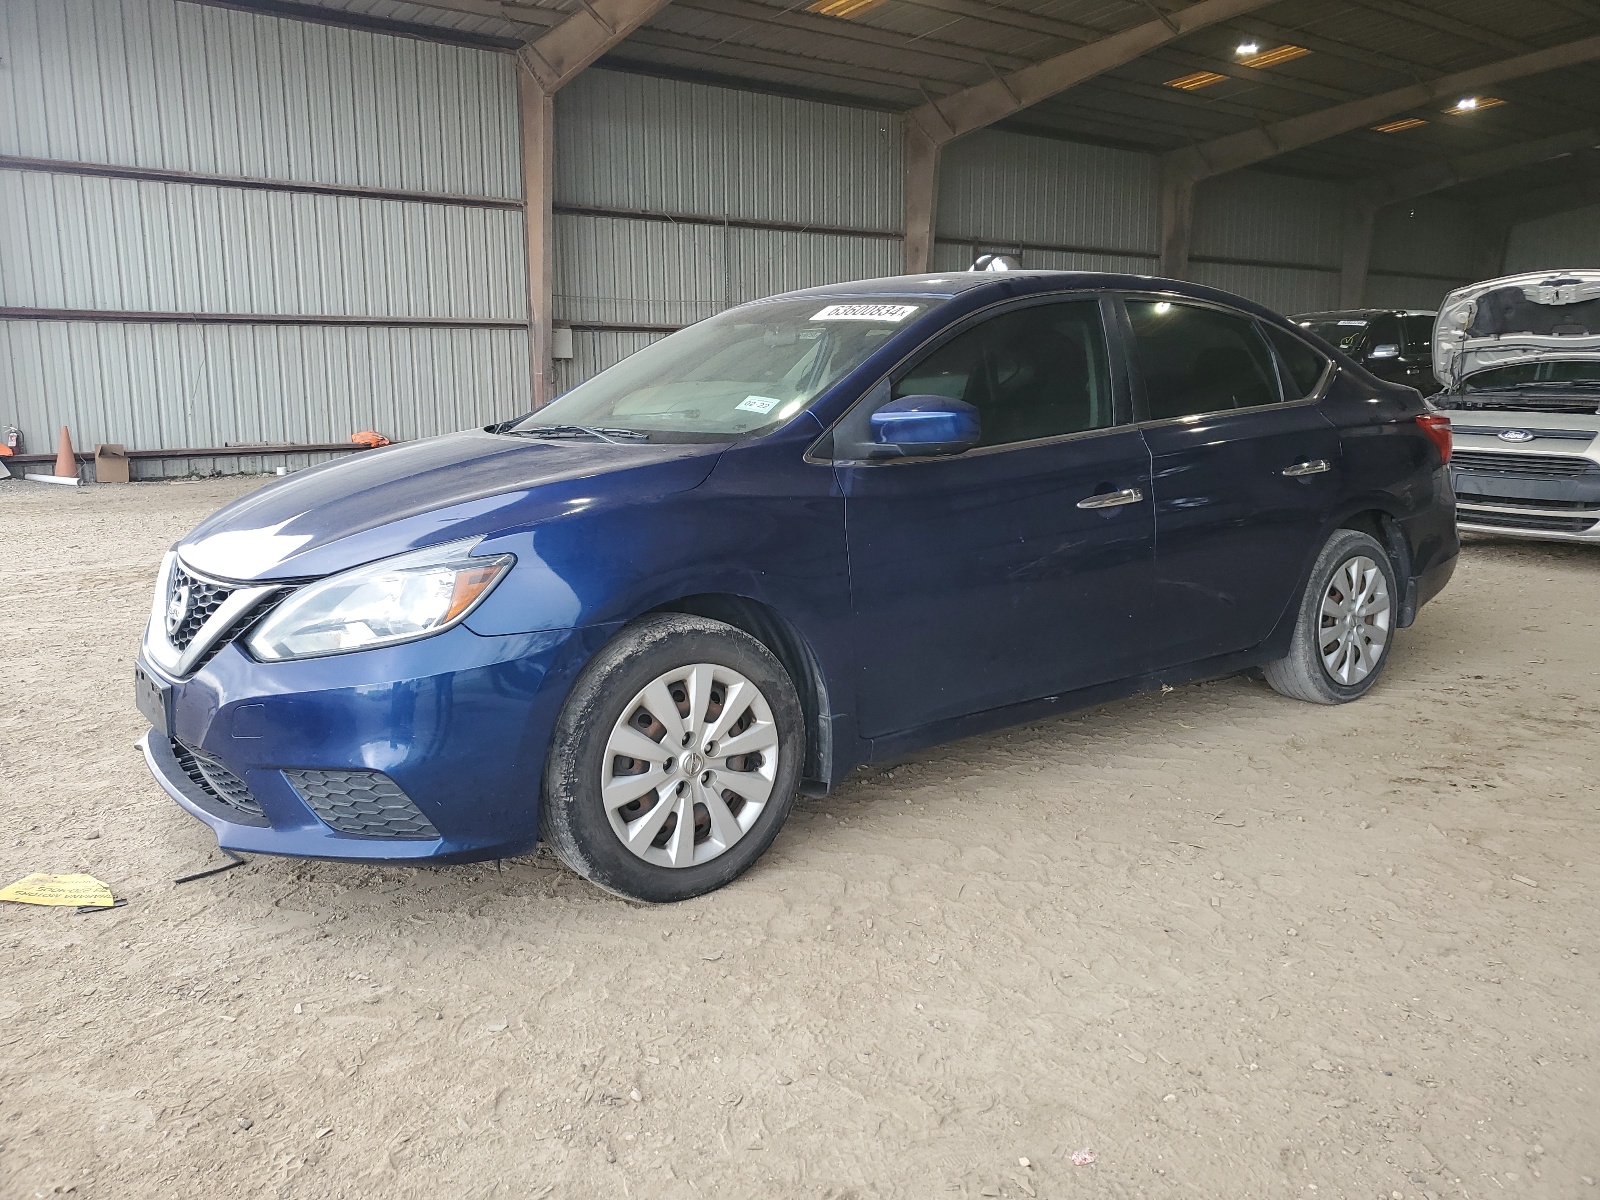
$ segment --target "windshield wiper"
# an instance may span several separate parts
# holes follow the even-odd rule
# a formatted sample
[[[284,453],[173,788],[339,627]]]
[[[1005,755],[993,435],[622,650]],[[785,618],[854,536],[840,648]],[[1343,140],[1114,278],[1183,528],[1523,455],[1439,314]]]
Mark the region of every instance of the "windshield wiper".
[[[1573,388],[1584,389],[1593,389],[1600,388],[1600,379],[1580,379],[1564,381],[1554,380],[1533,381],[1529,383],[1517,385],[1505,385],[1511,387],[1533,387],[1545,389]]]
[[[647,432],[633,429],[593,427],[577,424],[553,424],[506,431],[521,436],[558,438],[563,437],[593,437],[609,443],[620,444],[625,440],[648,441],[650,436]]]

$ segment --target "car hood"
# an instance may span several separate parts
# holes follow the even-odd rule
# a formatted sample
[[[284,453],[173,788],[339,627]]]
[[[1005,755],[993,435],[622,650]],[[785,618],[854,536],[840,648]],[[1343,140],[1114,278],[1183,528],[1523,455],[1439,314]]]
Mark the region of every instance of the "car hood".
[[[541,440],[471,431],[369,451],[284,477],[214,512],[176,545],[180,558],[197,572],[229,581],[270,581],[316,577],[427,545],[526,526],[552,514],[607,503],[645,504],[698,485],[711,473],[723,444],[622,444],[577,440]]]
[[[1483,369],[1527,362],[1600,358],[1600,270],[1564,270],[1535,272],[1482,282],[1451,292],[1440,308],[1434,329],[1433,374],[1447,389],[1456,390],[1467,377]]]

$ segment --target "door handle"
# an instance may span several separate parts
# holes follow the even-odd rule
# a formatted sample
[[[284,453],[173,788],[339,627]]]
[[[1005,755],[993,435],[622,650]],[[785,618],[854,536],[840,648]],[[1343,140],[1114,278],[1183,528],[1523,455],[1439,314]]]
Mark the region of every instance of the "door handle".
[[[1109,508],[1138,503],[1143,499],[1142,492],[1134,487],[1117,491],[1092,495],[1077,502],[1077,508],[1089,510]]]
[[[1300,462],[1283,469],[1281,474],[1286,477],[1301,477],[1331,471],[1331,466],[1325,458]]]

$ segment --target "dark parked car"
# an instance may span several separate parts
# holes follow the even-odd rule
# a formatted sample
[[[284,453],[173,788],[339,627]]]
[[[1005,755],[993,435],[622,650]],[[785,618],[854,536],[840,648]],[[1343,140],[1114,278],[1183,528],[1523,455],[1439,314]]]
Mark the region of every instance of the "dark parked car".
[[[1389,382],[1415,387],[1427,396],[1438,389],[1432,371],[1431,340],[1435,317],[1432,311],[1381,309],[1360,309],[1345,311],[1303,314],[1289,318],[1362,364],[1372,375]]]
[[[1037,272],[888,278],[798,292],[735,308],[658,342],[527,417],[490,428],[381,449],[275,481],[219,511],[176,544],[163,562],[136,680],[149,765],[168,792],[233,850],[353,859],[460,860],[526,853],[542,835],[571,868],[615,892],[649,900],[681,899],[730,882],[767,849],[799,791],[822,792],[854,768],[978,731],[1157,686],[1259,668],[1280,693],[1321,704],[1357,699],[1378,679],[1394,636],[1449,579],[1457,554],[1448,421],[1256,304],[1193,284],[1118,275]]]

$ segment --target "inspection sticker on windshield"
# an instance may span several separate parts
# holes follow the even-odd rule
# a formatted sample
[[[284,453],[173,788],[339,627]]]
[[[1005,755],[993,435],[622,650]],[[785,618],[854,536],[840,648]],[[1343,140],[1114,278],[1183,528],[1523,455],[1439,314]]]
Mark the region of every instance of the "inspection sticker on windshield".
[[[918,305],[878,304],[835,304],[826,307],[815,314],[811,319],[816,321],[829,320],[854,320],[900,322],[917,311]]]
[[[780,403],[781,399],[757,395],[749,395],[736,405],[734,409],[761,414],[767,414]]]

